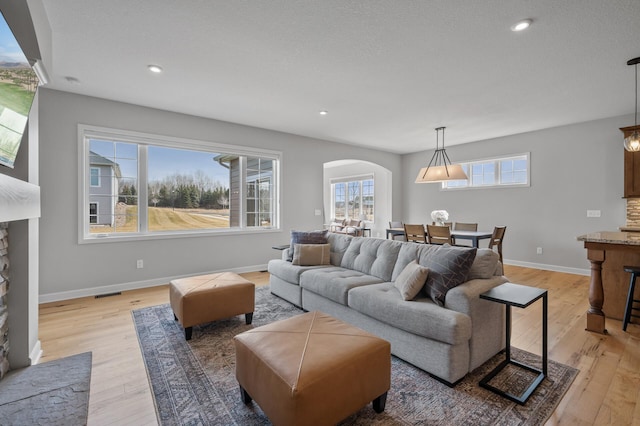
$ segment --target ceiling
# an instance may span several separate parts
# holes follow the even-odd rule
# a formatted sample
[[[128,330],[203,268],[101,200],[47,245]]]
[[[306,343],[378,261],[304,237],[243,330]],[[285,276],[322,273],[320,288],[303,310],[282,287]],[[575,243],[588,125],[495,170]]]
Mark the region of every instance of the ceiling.
[[[380,149],[396,153],[408,153],[435,148],[435,127],[446,126],[447,146],[634,112],[634,69],[625,62],[640,55],[640,1],[636,0],[385,0],[280,0],[258,1],[222,0],[41,0],[51,28],[51,43],[42,57],[52,58],[46,66],[50,88],[317,138]],[[512,32],[509,27],[525,17],[533,20],[532,27],[522,32]],[[162,66],[164,73],[153,74],[146,68],[150,63]]]

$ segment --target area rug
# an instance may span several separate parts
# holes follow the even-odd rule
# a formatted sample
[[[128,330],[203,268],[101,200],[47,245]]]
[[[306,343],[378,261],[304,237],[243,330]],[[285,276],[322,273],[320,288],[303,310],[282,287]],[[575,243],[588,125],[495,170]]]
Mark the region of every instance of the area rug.
[[[74,426],[87,424],[88,408],[92,361],[92,352],[84,353],[11,371],[0,382],[0,425],[55,425]]]
[[[245,325],[244,315],[194,328],[192,340],[185,341],[183,328],[175,321],[169,304],[139,309],[132,312],[133,317],[154,397],[159,423],[164,426],[193,424],[212,425],[269,425],[269,421],[255,402],[246,405],[241,402],[240,393],[235,376],[235,351],[231,337],[246,330],[303,313],[300,309],[271,294],[268,287],[259,287],[256,291],[256,307],[252,325]],[[504,354],[499,354],[467,376],[453,388],[446,386],[419,369],[397,358],[392,356],[392,382],[384,412],[377,415],[369,405],[343,421],[340,425],[541,425],[549,418],[578,373],[577,369],[550,360],[548,366],[549,375],[535,391],[524,406],[517,404],[478,386],[479,380],[504,358]],[[495,385],[515,393],[530,379],[524,369],[507,369],[495,378],[505,383]],[[541,357],[513,348],[512,358],[530,365],[540,367]]]

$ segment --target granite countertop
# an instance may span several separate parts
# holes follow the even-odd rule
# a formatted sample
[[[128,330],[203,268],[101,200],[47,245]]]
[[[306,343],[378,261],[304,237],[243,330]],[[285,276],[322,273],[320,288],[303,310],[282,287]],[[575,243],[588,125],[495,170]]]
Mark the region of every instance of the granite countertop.
[[[600,231],[582,235],[577,237],[578,241],[592,242],[627,245],[640,245],[640,233],[636,232],[605,231]]]

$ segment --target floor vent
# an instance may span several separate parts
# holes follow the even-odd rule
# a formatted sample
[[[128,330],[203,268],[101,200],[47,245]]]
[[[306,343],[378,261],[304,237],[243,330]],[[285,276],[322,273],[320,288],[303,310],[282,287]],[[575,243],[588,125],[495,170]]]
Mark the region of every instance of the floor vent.
[[[113,296],[121,295],[121,292],[114,292],[112,293],[108,293],[97,295],[95,295],[95,299],[102,298]]]

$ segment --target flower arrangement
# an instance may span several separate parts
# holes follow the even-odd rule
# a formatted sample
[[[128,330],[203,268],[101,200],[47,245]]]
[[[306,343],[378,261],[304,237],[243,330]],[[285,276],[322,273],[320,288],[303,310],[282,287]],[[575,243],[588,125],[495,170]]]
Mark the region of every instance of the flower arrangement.
[[[431,219],[438,225],[443,226],[445,221],[448,220],[449,216],[448,212],[445,210],[435,210],[431,212]]]

